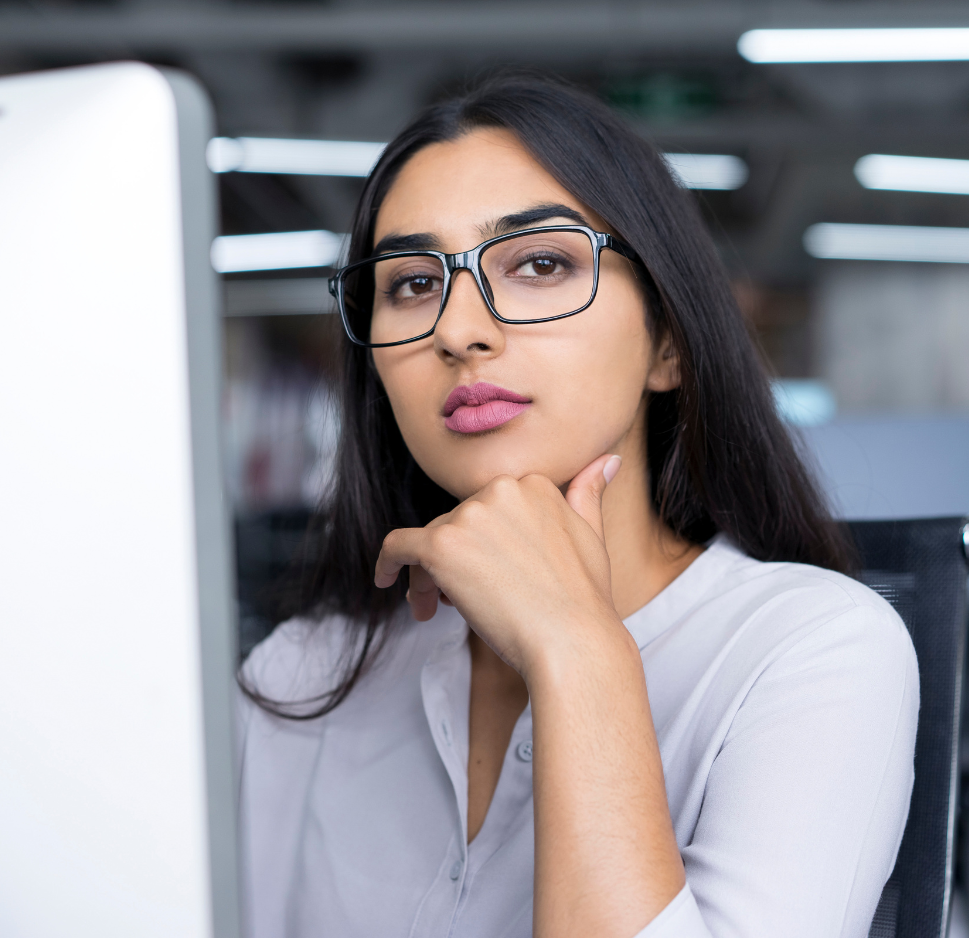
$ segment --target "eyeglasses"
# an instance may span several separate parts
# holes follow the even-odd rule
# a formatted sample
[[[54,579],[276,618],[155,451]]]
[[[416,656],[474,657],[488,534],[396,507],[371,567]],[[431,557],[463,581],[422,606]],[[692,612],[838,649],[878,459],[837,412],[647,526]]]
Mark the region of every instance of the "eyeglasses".
[[[414,342],[432,335],[447,303],[454,272],[469,269],[492,316],[507,324],[531,324],[573,316],[590,306],[597,292],[600,254],[605,247],[631,260],[638,260],[633,249],[618,239],[585,226],[571,225],[527,229],[487,240],[469,251],[452,254],[430,251],[411,251],[388,253],[344,267],[328,280],[329,291],[335,298],[350,341],[372,349]]]

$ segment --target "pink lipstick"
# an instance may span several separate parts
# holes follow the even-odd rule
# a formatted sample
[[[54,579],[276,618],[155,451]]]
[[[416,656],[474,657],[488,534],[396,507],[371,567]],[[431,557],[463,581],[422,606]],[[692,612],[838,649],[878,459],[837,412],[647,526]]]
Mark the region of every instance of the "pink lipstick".
[[[516,393],[488,383],[480,382],[470,386],[460,386],[454,389],[446,400],[443,410],[446,428],[461,433],[479,433],[494,429],[508,422],[521,413],[532,403],[530,399]]]

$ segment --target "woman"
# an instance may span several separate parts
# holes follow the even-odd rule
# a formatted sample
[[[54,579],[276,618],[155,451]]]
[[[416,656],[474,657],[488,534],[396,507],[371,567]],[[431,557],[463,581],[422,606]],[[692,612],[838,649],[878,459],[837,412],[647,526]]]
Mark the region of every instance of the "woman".
[[[336,479],[322,515],[318,568],[305,585],[304,613],[281,627],[250,655],[243,672],[242,801],[248,917],[253,936],[603,936],[655,938],[864,936],[896,854],[907,814],[918,703],[918,672],[906,630],[886,602],[844,575],[849,554],[773,410],[769,388],[689,195],[679,190],[658,155],[593,98],[550,80],[501,78],[425,112],[388,147],[365,186],[352,232],[350,263],[331,282],[347,331],[343,384],[343,435]]]

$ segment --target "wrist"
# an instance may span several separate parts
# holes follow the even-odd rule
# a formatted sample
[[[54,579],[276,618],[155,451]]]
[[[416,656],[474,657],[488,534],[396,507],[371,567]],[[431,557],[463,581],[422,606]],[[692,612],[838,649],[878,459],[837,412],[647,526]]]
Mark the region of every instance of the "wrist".
[[[553,637],[542,642],[527,655],[521,671],[532,699],[545,693],[567,692],[574,694],[576,686],[600,678],[607,681],[629,670],[641,675],[642,663],[639,651],[634,639],[614,610],[605,610],[601,615],[564,622],[556,629]]]

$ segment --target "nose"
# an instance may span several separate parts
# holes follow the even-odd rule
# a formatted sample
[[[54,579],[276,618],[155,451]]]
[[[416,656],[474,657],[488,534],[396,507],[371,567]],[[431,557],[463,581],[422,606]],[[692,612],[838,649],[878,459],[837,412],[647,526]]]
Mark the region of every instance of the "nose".
[[[505,343],[505,336],[500,324],[491,314],[477,286],[472,271],[465,269],[457,269],[452,276],[450,291],[444,310],[434,332],[434,345],[437,355],[443,360],[449,362],[466,362],[477,357],[492,358],[502,353]]]

